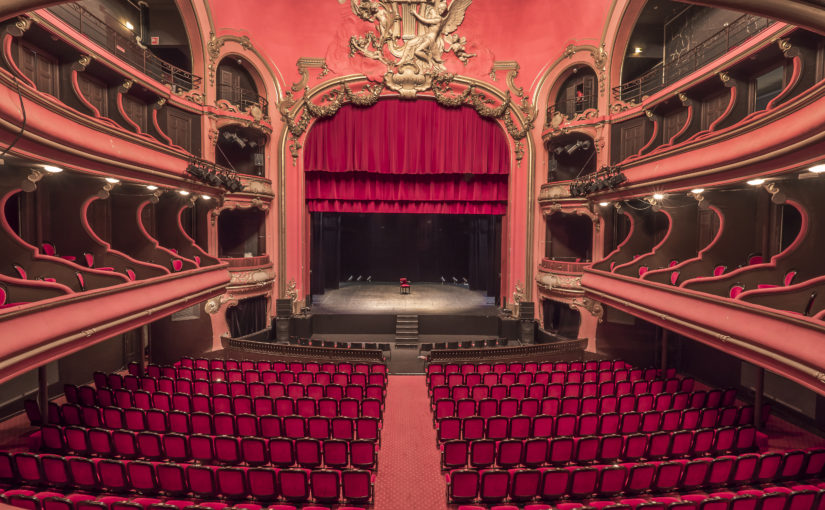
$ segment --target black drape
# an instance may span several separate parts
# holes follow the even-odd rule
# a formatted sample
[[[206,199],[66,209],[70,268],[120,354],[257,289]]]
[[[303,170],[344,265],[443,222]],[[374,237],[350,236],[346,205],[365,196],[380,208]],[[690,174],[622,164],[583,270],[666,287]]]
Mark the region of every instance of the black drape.
[[[231,338],[235,338],[249,334],[263,329],[268,326],[267,300],[266,296],[258,296],[256,297],[240,300],[236,306],[232,307],[227,310],[227,321],[229,325]]]

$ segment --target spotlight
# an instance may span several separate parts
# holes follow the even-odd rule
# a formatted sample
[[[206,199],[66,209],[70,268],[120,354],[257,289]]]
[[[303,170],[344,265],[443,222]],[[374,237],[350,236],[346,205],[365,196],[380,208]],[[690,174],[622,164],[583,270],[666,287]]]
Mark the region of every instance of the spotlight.
[[[214,186],[218,186],[222,184],[222,180],[214,170],[210,170],[203,179],[208,183]]]
[[[59,167],[50,165],[44,165],[43,168],[46,172],[53,173],[59,173],[63,171],[63,169]]]
[[[643,48],[639,47],[635,47],[634,50],[634,54],[637,55],[641,54],[643,52]]]
[[[606,207],[610,205],[610,203],[608,202],[601,202],[598,204],[602,207]]]
[[[211,196],[207,195],[202,195],[201,198],[205,200],[211,200]]]
[[[183,190],[178,190],[178,193],[183,196],[187,196],[191,193],[189,191]]]
[[[654,193],[653,195],[653,199],[659,201],[663,200],[665,197],[665,195],[661,193]]]
[[[134,25],[128,20],[124,22],[124,26],[129,30],[134,30]]]
[[[692,189],[691,192],[692,194],[697,195],[702,193],[706,190],[703,188],[694,188],[696,189]]]
[[[756,179],[749,180],[748,179],[747,184],[753,186],[758,186],[764,183],[766,179],[758,178]]]
[[[151,191],[154,191],[158,189],[158,187],[154,185],[147,185],[146,188]]]
[[[190,163],[186,170],[189,174],[199,179],[203,179],[206,174],[205,170],[200,166],[194,163]]]
[[[817,173],[816,174],[825,172],[825,164],[820,164],[812,166],[808,169],[808,170],[813,173]]]
[[[106,177],[104,180],[109,183],[111,184],[115,184],[120,182],[120,180],[115,178],[110,177]]]

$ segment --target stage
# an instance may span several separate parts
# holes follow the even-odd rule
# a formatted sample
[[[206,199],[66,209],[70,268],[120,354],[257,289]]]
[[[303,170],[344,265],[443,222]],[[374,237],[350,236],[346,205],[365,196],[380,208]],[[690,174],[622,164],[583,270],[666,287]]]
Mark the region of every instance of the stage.
[[[374,314],[449,315],[498,316],[499,310],[483,292],[471,290],[459,285],[434,283],[412,283],[410,294],[401,294],[399,282],[342,282],[339,289],[328,290],[322,295],[314,295],[311,310],[312,314]]]

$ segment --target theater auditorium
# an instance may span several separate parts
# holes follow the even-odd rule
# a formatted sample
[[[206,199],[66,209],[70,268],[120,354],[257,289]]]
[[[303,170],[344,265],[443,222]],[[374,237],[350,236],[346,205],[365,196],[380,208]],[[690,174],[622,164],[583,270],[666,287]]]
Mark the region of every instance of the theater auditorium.
[[[825,57],[825,3],[813,0],[2,0],[0,12],[0,508],[41,510],[825,510],[825,261]]]

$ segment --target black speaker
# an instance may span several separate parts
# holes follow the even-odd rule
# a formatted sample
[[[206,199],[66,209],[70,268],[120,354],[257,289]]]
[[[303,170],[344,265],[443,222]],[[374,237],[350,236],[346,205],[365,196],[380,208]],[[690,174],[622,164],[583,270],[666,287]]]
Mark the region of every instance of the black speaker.
[[[279,318],[288,318],[292,316],[292,303],[293,303],[291,299],[276,299],[276,316]]]
[[[290,319],[279,317],[275,319],[275,334],[276,341],[281,342],[285,342],[289,340],[290,326]]]
[[[520,340],[522,344],[535,344],[535,329],[536,323],[532,320],[520,320]]]
[[[519,319],[534,319],[534,302],[522,301],[519,304]]]

